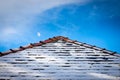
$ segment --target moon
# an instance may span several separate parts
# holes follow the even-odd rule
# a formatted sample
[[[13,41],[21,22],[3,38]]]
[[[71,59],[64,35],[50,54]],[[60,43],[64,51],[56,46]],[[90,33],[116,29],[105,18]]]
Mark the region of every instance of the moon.
[[[37,36],[40,37],[41,36],[40,32],[37,32]]]

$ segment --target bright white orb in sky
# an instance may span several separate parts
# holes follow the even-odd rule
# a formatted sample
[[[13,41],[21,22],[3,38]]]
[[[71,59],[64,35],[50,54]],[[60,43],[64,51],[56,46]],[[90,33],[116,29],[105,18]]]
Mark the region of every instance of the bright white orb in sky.
[[[40,37],[41,36],[40,32],[37,32],[37,36]]]

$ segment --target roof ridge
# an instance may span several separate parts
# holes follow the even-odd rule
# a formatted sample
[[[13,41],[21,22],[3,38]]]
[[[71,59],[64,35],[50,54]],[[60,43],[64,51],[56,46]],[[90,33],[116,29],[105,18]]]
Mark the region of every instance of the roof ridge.
[[[20,51],[34,47],[39,46],[41,46],[47,43],[55,42],[59,40],[61,40],[72,43],[82,46],[89,48],[90,48],[101,51],[104,53],[112,55],[119,56],[120,58],[120,54],[117,54],[117,52],[109,51],[111,50],[106,50],[105,48],[101,48],[96,46],[85,43],[80,42],[76,40],[72,40],[67,37],[61,36],[55,36],[57,37],[49,38],[43,41],[39,41],[38,43],[30,43],[29,45],[25,46],[20,46],[19,48],[15,49],[9,49],[9,51],[5,52],[0,52],[0,57],[11,53],[15,53],[19,51]]]

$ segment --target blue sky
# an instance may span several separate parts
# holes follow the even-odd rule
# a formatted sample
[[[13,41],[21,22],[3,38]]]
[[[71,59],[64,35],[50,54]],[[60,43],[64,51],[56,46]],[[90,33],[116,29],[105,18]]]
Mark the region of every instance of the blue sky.
[[[18,1],[14,0],[9,1],[7,0],[1,0],[0,3],[0,51],[2,52],[10,49],[11,48],[17,48],[17,47],[26,45],[30,43],[38,42],[38,41],[53,37],[54,36],[59,36],[59,35],[68,37],[71,39],[76,40],[100,47],[105,48],[109,50],[116,51],[120,54],[120,43],[119,45],[120,40],[119,36],[120,32],[120,0],[22,0]]]

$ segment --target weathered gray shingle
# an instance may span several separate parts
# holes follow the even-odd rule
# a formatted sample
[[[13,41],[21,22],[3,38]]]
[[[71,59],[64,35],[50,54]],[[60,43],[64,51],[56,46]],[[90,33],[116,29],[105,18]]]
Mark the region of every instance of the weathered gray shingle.
[[[44,41],[40,41],[39,43],[34,43],[24,47],[22,46],[19,47],[21,48],[14,50],[15,49],[10,49],[10,51],[4,53],[0,53],[1,54],[0,61],[0,79],[20,80],[120,80],[120,55],[116,53],[94,46],[76,41],[71,40],[65,37],[59,36],[58,37],[50,38],[49,39]]]

